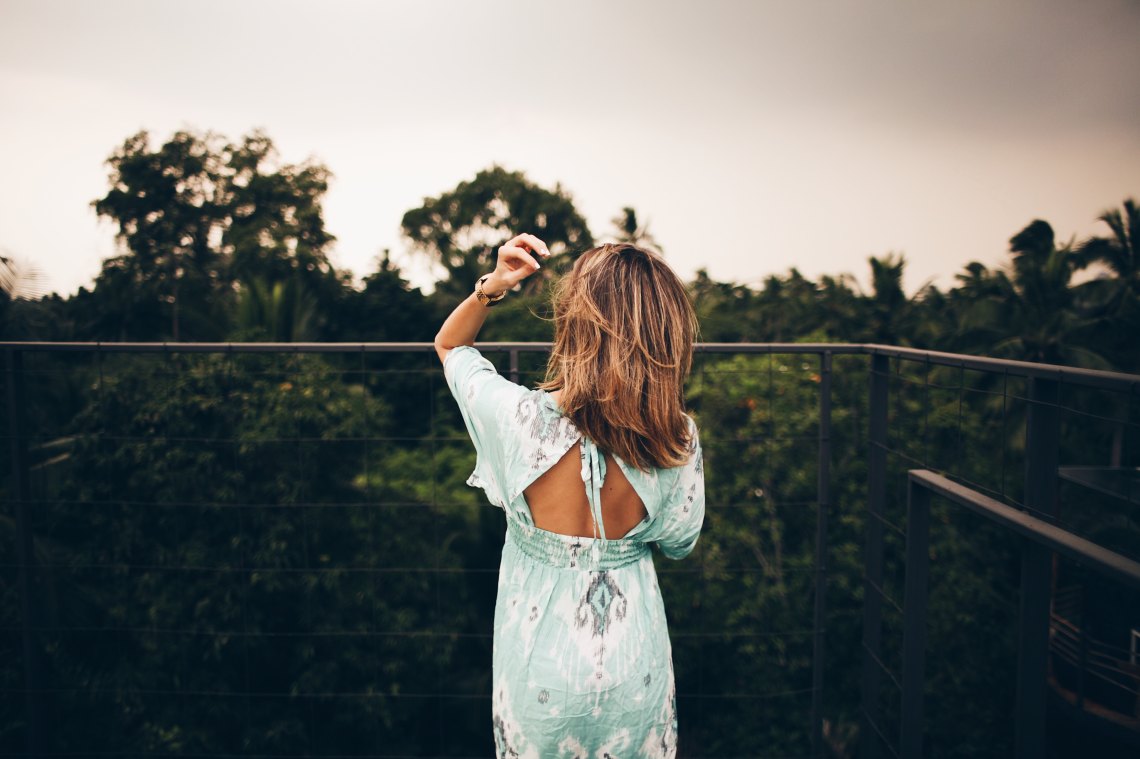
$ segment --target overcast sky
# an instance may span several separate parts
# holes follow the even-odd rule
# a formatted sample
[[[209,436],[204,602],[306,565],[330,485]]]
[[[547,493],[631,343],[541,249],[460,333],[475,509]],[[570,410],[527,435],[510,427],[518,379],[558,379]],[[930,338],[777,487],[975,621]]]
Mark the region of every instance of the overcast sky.
[[[338,237],[331,260],[362,278],[385,247],[403,262],[402,213],[496,162],[550,188],[560,181],[601,239],[622,206],[634,206],[683,278],[704,267],[717,279],[751,283],[794,266],[810,277],[849,272],[865,283],[868,256],[902,251],[908,259],[908,291],[932,278],[943,287],[971,260],[1003,264],[1009,238],[1036,217],[1047,219],[1062,240],[1105,231],[1095,217],[1140,192],[1140,8],[1138,0],[894,2],[857,0],[739,2],[585,1],[373,2],[0,0],[0,253],[41,267],[51,288],[66,295],[93,281],[103,259],[116,253],[111,223],[97,220],[89,202],[107,192],[106,157],[129,135],[146,128],[157,146],[180,128],[216,131],[233,140],[262,126],[291,163],[315,156],[335,173],[325,204],[327,228]],[[408,275],[423,285],[426,273],[409,262]]]

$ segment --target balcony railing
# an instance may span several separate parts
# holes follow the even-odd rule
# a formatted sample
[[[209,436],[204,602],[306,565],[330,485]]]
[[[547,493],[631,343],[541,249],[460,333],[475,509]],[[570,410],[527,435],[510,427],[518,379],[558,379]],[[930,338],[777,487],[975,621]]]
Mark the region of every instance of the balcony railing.
[[[3,597],[0,752],[20,756],[483,756],[491,754],[489,647],[503,517],[463,485],[473,455],[430,344],[3,343],[6,430],[10,455],[0,536]],[[1136,669],[1122,655],[1140,621],[1140,531],[1135,513],[1140,436],[1140,376],[873,345],[799,344],[700,344],[688,392],[705,448],[708,513],[699,548],[682,563],[655,558],[669,617],[678,688],[681,756],[1062,756],[1067,740],[1108,755],[1140,747]],[[546,343],[480,344],[510,378],[528,385],[541,373]]]

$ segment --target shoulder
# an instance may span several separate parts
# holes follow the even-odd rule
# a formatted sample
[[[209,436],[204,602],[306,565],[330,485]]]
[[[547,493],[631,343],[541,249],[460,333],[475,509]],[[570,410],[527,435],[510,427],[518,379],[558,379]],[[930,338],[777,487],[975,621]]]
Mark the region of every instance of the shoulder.
[[[476,374],[488,372],[497,373],[493,364],[483,356],[481,352],[473,346],[467,345],[460,345],[449,350],[442,362],[443,372],[449,384],[453,385],[459,381],[467,379]]]
[[[578,433],[570,421],[558,412],[557,405],[546,392],[519,385],[502,376],[491,362],[472,346],[458,346],[448,353],[444,361],[444,372],[449,386],[461,409],[485,422],[495,421],[495,433],[505,438],[498,442],[507,443],[509,438],[517,444],[531,443],[542,446],[553,442],[558,445]]]
[[[481,398],[498,402],[510,397],[517,397],[529,391],[524,387],[512,382],[499,374],[495,366],[474,346],[462,345],[449,350],[443,362],[443,369],[446,381],[457,401],[461,404],[470,404]]]

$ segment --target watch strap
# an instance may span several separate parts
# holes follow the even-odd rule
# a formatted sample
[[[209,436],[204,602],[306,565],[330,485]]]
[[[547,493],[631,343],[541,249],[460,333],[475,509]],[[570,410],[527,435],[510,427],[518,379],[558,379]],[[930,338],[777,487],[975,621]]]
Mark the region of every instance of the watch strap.
[[[484,291],[483,286],[485,281],[491,275],[485,274],[478,279],[476,283],[475,292],[476,296],[480,303],[486,307],[491,307],[495,305],[507,295],[505,290],[494,297],[490,296]]]

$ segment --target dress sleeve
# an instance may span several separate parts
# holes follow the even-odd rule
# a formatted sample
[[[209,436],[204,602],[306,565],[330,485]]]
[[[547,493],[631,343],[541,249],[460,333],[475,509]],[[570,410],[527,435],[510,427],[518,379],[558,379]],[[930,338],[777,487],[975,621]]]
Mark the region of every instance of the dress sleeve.
[[[457,403],[468,432],[476,451],[476,465],[465,484],[483,489],[491,503],[505,510],[509,508],[505,478],[505,463],[511,438],[511,418],[517,408],[519,398],[527,389],[501,376],[490,362],[475,347],[463,345],[451,349],[444,360],[443,369],[448,386]]]
[[[681,559],[691,553],[697,542],[703,525],[705,508],[703,453],[696,424],[689,418],[691,436],[689,461],[680,468],[675,485],[663,509],[662,522],[655,540],[662,554],[671,559]]]

